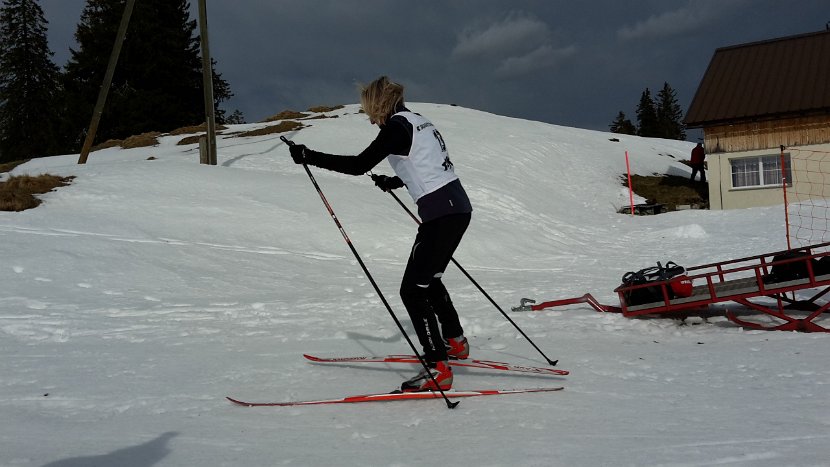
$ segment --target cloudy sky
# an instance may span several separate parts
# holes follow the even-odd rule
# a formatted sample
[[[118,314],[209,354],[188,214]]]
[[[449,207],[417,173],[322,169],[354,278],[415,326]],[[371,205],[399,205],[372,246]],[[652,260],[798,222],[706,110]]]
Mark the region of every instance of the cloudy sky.
[[[789,35],[824,30],[830,19],[830,4],[825,0],[608,0],[585,1],[533,0],[207,0],[211,53],[218,62],[218,70],[229,82],[236,97],[224,105],[229,111],[240,109],[250,123],[287,109],[304,110],[311,106],[357,103],[357,86],[385,74],[405,85],[407,101],[450,103],[504,115],[603,131],[621,109],[632,119],[641,93],[647,87],[656,93],[666,81],[674,88],[685,112],[716,48]],[[39,0],[49,22],[50,42],[56,64],[65,65],[85,0]],[[196,0],[190,0],[196,18]]]

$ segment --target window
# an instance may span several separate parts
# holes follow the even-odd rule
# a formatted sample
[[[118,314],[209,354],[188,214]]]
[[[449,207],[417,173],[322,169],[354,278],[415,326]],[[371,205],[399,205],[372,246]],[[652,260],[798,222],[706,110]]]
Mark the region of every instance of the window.
[[[738,188],[776,186],[781,186],[782,181],[781,160],[781,155],[770,155],[764,156],[730,159],[732,175],[732,188]],[[789,175],[791,168],[790,154],[784,154],[785,172]],[[787,185],[791,186],[791,176],[788,176]]]

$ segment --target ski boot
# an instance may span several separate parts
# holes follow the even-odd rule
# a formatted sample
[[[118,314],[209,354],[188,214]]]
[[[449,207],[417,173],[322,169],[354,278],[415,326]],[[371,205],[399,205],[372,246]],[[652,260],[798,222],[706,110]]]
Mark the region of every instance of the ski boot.
[[[458,337],[449,339],[446,340],[447,354],[449,358],[453,360],[463,360],[469,358],[469,345],[467,340],[463,335]]]
[[[401,392],[434,391],[439,389],[445,391],[451,389],[453,381],[453,376],[451,368],[446,361],[431,363],[426,364],[429,370],[423,369],[414,377],[404,382],[401,386]]]

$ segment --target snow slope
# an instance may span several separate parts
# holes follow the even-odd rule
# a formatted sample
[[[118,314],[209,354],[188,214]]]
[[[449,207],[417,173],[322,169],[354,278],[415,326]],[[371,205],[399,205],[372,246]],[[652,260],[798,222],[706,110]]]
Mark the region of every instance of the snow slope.
[[[261,402],[329,398],[393,389],[417,369],[409,366],[375,365],[322,366],[305,362],[301,354],[339,355],[409,353],[408,347],[331,220],[302,167],[293,164],[278,134],[243,139],[229,134],[265,124],[232,126],[219,141],[219,166],[199,166],[196,146],[176,146],[181,137],[165,136],[155,148],[95,151],[86,165],[76,165],[77,154],[33,160],[12,173],[77,175],[72,185],[46,195],[38,209],[0,216],[0,466],[157,466],[374,465],[581,466],[828,465],[830,433],[828,335],[747,331],[718,316],[705,321],[635,320],[578,306],[527,313],[509,312],[523,296],[545,301],[591,293],[604,303],[616,304],[615,289],[623,273],[669,260],[688,266],[785,249],[782,207],[728,211],[688,211],[636,218],[614,213],[629,197],[619,182],[629,150],[633,172],[686,174],[690,143],[615,135],[509,118],[447,105],[411,104],[439,127],[475,208],[473,222],[455,257],[532,339],[571,376],[560,378],[496,374],[477,370],[456,371],[456,389],[566,386],[561,392],[465,399],[452,411],[441,401],[255,409],[232,406],[224,395]],[[416,225],[394,200],[374,187],[368,177],[351,177],[311,168],[334,210],[398,317],[412,334],[396,291]],[[543,359],[452,265],[445,276],[476,358],[543,366]],[[377,132],[352,104],[288,136],[317,150],[357,154]],[[396,193],[412,208],[405,190]],[[384,164],[375,172],[392,173]]]

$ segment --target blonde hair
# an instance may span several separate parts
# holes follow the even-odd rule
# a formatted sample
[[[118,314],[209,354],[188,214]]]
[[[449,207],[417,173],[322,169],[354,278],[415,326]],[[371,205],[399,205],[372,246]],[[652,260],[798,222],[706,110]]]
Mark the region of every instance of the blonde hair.
[[[361,103],[363,110],[369,117],[372,123],[383,125],[388,117],[392,115],[398,107],[404,105],[403,92],[405,88],[401,85],[392,81],[386,76],[382,76],[361,89]]]

